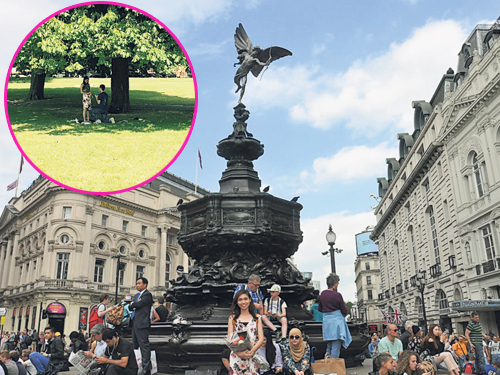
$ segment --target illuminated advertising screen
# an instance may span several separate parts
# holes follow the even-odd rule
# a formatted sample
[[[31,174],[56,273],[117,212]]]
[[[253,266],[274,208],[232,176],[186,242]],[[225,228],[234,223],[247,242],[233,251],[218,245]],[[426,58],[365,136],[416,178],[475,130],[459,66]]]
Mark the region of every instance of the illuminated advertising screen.
[[[358,257],[360,255],[372,253],[378,253],[378,247],[369,237],[371,234],[371,232],[362,232],[364,233],[360,233],[355,236],[356,240],[356,247]]]

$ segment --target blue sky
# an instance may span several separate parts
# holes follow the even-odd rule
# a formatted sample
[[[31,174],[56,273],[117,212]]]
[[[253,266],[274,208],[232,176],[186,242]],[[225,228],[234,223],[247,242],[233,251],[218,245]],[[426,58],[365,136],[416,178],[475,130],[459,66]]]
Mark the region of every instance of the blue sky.
[[[330,222],[337,235],[337,246],[345,250],[337,258],[337,269],[341,279],[340,289],[346,300],[355,300],[354,270],[355,248],[354,235],[376,222],[372,209],[376,202],[370,195],[378,192],[377,177],[386,175],[386,157],[399,157],[396,133],[413,131],[412,100],[430,100],[441,77],[449,67],[456,68],[457,54],[466,38],[476,24],[492,22],[500,15],[498,1],[484,0],[475,4],[470,1],[391,0],[383,1],[269,1],[253,0],[242,2],[229,0],[163,1],[133,0],[126,2],[153,15],[167,25],[180,40],[191,58],[198,82],[199,102],[197,117],[192,135],[183,153],[169,170],[188,180],[195,181],[196,149],[200,149],[203,159],[203,170],[198,171],[198,184],[212,191],[218,191],[218,182],[226,162],[216,154],[216,143],[232,132],[232,108],[238,100],[233,81],[236,58],[233,35],[240,21],[255,45],[265,48],[274,44],[291,50],[294,55],[273,62],[262,78],[249,77],[244,102],[251,113],[247,129],[266,146],[264,155],[254,163],[264,186],[271,185],[270,193],[286,199],[300,195],[304,241],[294,259],[302,271],[311,271],[322,284],[329,271],[329,260],[320,254],[328,248],[325,237]],[[1,80],[4,85],[9,64],[19,44],[35,25],[50,14],[77,2],[20,0],[3,5],[5,16],[0,26],[2,53],[0,60]],[[0,115],[0,186],[0,203],[4,206],[12,196],[5,187],[16,179],[20,155],[8,131],[5,116]],[[26,163],[20,181],[20,189],[26,188],[38,174]]]

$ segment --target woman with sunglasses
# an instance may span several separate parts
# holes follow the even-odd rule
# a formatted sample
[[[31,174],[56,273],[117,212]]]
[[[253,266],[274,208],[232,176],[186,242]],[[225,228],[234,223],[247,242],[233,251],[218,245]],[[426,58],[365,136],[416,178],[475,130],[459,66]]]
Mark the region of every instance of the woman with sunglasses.
[[[294,328],[290,330],[288,342],[283,345],[282,349],[284,368],[285,366],[285,374],[292,375],[312,375],[310,364],[310,348],[308,343],[303,341],[301,330]]]
[[[442,331],[440,327],[434,324],[431,324],[428,333],[423,340],[421,346],[422,354],[421,354],[424,358],[433,357],[434,363],[437,365],[443,362],[445,363],[446,367],[450,373],[450,375],[458,375],[460,374],[457,363],[455,361],[452,354],[445,350],[445,344],[447,340],[446,336]]]
[[[252,358],[256,351],[261,347],[264,340],[264,336],[261,318],[257,313],[250,294],[246,289],[241,289],[235,294],[231,308],[231,314],[228,321],[228,340],[230,340],[234,331],[239,332],[245,332],[252,346],[251,349],[241,352],[231,352],[230,359],[230,366],[232,375],[258,375],[258,367]]]
[[[327,349],[326,354],[329,354],[331,358],[339,358],[341,346],[348,347],[352,340],[350,332],[344,317],[347,313],[347,309],[342,296],[337,290],[340,279],[338,275],[331,273],[326,280],[328,289],[323,291],[319,298],[319,311],[323,313],[323,340],[327,342]]]

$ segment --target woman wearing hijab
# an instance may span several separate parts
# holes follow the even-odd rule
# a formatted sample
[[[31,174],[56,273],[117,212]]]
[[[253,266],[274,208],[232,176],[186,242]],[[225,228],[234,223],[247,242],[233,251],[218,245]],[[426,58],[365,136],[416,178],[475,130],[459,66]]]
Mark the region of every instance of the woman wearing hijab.
[[[352,341],[352,338],[345,320],[344,315],[347,315],[347,309],[341,294],[337,292],[340,277],[332,272],[326,279],[328,289],[322,292],[319,299],[319,311],[323,313],[323,340],[327,342],[327,349],[326,354],[329,354],[331,358],[339,358],[341,345],[346,349]]]
[[[294,328],[289,333],[289,341],[283,345],[283,362],[285,369],[285,374],[300,375],[308,375],[312,374],[310,364],[310,349],[309,344],[303,341],[301,330]]]

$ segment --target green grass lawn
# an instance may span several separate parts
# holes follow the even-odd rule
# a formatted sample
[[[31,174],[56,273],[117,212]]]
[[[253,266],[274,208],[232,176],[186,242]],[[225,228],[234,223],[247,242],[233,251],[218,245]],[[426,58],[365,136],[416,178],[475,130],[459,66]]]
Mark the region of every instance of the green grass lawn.
[[[141,183],[160,171],[170,162],[182,145],[189,131],[193,116],[195,99],[193,79],[163,78],[159,79],[143,78],[130,78],[130,98],[131,112],[123,114],[109,114],[115,118],[116,124],[106,123],[85,125],[68,122],[72,119],[82,120],[82,98],[80,92],[81,79],[65,78],[54,78],[45,83],[45,100],[28,101],[29,81],[21,79],[10,81],[8,91],[8,115],[16,137],[23,150],[37,167],[59,182],[78,189],[100,192],[120,190]],[[104,83],[111,102],[110,79],[90,78],[91,92],[96,95],[99,91],[98,86]],[[98,107],[94,97],[91,106]]]

